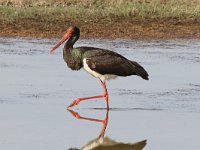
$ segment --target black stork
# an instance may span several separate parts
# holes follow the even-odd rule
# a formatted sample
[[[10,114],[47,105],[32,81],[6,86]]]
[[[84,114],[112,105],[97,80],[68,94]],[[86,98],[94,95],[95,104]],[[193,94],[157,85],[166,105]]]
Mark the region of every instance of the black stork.
[[[79,104],[80,101],[97,98],[105,98],[107,106],[107,109],[109,109],[108,96],[108,94],[105,82],[107,80],[116,78],[118,76],[125,76],[136,75],[141,77],[146,80],[148,80],[148,74],[146,70],[139,64],[135,61],[129,60],[123,56],[115,52],[109,50],[92,47],[79,47],[73,48],[73,46],[80,36],[80,31],[78,27],[74,26],[70,26],[64,35],[50,51],[51,53],[57,48],[64,42],[67,40],[69,40],[65,43],[63,51],[63,57],[69,68],[73,70],[79,70],[83,68],[89,73],[95,77],[100,79],[100,81],[105,92],[101,95],[81,98],[78,98],[71,103],[68,107],[72,107]]]

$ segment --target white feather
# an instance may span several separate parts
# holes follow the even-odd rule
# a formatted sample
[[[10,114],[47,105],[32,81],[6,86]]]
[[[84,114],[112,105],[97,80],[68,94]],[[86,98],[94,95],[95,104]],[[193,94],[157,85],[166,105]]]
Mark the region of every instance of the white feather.
[[[84,58],[83,61],[83,68],[89,73],[95,77],[98,78],[104,82],[105,82],[105,80],[115,79],[117,76],[118,75],[109,74],[105,74],[103,75],[90,69],[87,63],[86,58]]]

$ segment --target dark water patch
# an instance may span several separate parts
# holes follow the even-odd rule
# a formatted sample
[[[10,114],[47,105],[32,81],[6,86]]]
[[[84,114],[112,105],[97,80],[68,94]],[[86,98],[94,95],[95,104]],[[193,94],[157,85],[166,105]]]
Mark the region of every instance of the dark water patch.
[[[3,97],[1,98],[0,99],[0,104],[16,104],[17,103],[15,99],[13,98]]]
[[[16,64],[6,63],[2,62],[4,63],[0,63],[0,68],[12,68],[17,69],[15,68],[19,69],[22,69],[29,68],[29,66],[22,64],[20,65]]]
[[[5,63],[1,63],[0,66],[0,68],[4,68],[17,67],[14,65]]]
[[[6,102],[6,100],[0,99],[0,102],[1,104]]]
[[[149,93],[150,92],[145,92],[136,90],[124,89],[116,90],[119,92],[115,92],[119,94],[117,95],[129,95],[142,96],[146,97],[146,96],[150,98],[169,97],[180,96],[193,95],[198,93],[195,92],[200,92],[200,89],[196,88],[191,88],[193,87],[189,88],[190,87],[186,88],[183,88],[170,90],[164,91],[156,91]]]
[[[182,60],[194,63],[199,63],[200,61],[199,57],[200,58],[196,53],[190,52],[183,52],[175,53],[177,52],[173,53],[172,55],[172,53],[169,55],[167,56],[171,59],[169,60],[176,61],[184,61]]]
[[[114,92],[115,90],[117,94],[118,93],[120,95],[131,95],[129,94],[134,95],[144,95],[144,92],[136,90],[124,89],[115,89]]]
[[[141,42],[137,42],[137,48],[152,48],[168,50],[176,48],[179,48],[186,49],[191,47],[191,45],[186,42],[179,40],[181,41],[177,40],[178,41],[172,40],[174,41],[170,40],[150,40],[152,41]]]
[[[24,55],[31,55],[29,56],[34,55],[43,54],[47,53],[47,51],[35,49],[30,49],[22,50],[25,48],[21,47],[23,48],[18,47],[18,49],[8,49],[10,50],[5,49],[1,49],[0,52],[1,54],[12,55],[21,55],[19,56]]]
[[[49,43],[49,40],[41,39],[23,38],[16,39],[14,38],[0,38],[0,44],[1,48],[0,50],[0,54],[4,54],[21,55],[32,55],[48,53],[48,47],[51,47],[47,45],[51,43]]]
[[[20,93],[21,97],[28,98],[32,98],[36,99],[45,98],[50,95],[46,93],[35,93],[33,94],[21,94]]]
[[[200,84],[189,84],[189,86],[194,87],[200,89]]]
[[[192,88],[186,88],[184,89],[175,89],[171,91],[156,92],[152,93],[145,93],[147,94],[149,98],[161,98],[163,97],[169,99],[174,98],[172,99],[176,98],[174,99],[182,97],[184,98],[183,99],[187,98],[187,99],[190,97],[183,97],[185,96],[194,96],[199,94],[200,90],[200,89]]]

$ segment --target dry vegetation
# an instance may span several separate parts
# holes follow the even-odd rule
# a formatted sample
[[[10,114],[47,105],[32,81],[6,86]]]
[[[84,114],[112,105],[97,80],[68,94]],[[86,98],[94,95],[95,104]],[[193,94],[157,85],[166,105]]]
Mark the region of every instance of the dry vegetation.
[[[0,25],[4,27],[0,34],[3,35],[15,35],[19,33],[32,36],[33,35],[46,36],[50,35],[54,36],[62,32],[71,24],[75,24],[81,27],[83,35],[87,36],[104,37],[136,38],[141,37],[149,38],[182,37],[200,37],[200,0],[0,0]]]

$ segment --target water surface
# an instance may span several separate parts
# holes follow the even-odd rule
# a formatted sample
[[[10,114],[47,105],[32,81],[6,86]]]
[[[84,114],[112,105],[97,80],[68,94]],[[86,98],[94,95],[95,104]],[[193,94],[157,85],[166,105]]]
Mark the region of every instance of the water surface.
[[[133,143],[147,139],[147,144],[144,149],[147,150],[154,150],[158,149],[167,150],[187,149],[198,150],[200,146],[199,140],[200,114],[200,40],[179,40],[145,41],[137,41],[117,39],[118,40],[82,39],[77,42],[76,46],[92,46],[109,49],[117,52],[132,60],[139,62],[148,71],[150,76],[150,80],[146,81],[136,76],[126,77],[127,78],[120,77],[107,83],[110,99],[110,106],[108,126],[104,135],[119,142],[128,143]],[[90,141],[98,137],[102,127],[101,123],[84,120],[79,120],[73,117],[66,109],[69,104],[78,97],[102,94],[102,90],[100,82],[95,78],[88,74],[84,70],[76,71],[71,71],[66,65],[62,58],[62,45],[52,56],[48,51],[58,39],[7,38],[0,38],[0,134],[0,148],[4,150],[16,149],[23,150],[27,149],[32,150],[44,150],[67,149],[75,147],[80,149]],[[105,108],[105,100],[100,99],[82,102],[72,109],[82,116],[91,118],[104,119],[106,114],[106,109],[93,109],[95,108]]]

